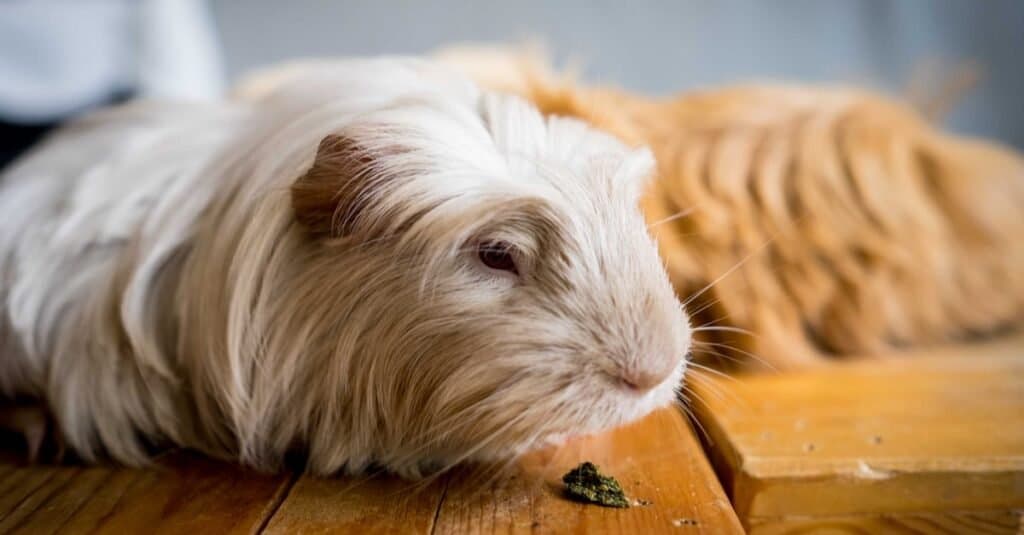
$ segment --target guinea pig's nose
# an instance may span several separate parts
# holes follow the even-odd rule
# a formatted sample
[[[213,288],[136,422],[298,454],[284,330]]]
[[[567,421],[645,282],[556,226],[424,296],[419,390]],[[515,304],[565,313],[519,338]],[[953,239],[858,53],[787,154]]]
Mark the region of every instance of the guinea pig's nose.
[[[670,368],[665,370],[641,369],[624,369],[620,374],[621,383],[627,388],[640,393],[648,391],[659,385],[666,380],[671,373],[672,369]]]

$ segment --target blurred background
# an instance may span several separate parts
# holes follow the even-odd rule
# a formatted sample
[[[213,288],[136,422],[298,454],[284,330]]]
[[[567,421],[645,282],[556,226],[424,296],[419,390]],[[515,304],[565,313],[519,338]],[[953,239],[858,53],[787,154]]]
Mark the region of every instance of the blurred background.
[[[1024,150],[1024,1],[882,0],[708,1],[601,1],[385,0],[9,0],[0,3],[0,147],[10,157],[58,122],[93,107],[133,97],[216,98],[239,75],[255,67],[299,57],[380,54],[421,54],[452,43],[542,42],[558,63],[573,59],[582,65],[585,79],[655,95],[744,81],[775,80],[857,84],[908,97],[919,103],[959,96],[942,121],[956,131],[994,138]],[[969,92],[958,91],[958,85],[977,77]]]
[[[221,36],[228,75],[235,76],[255,66],[297,56],[350,54],[423,53],[453,42],[523,42],[534,38],[542,41],[557,60],[580,59],[587,80],[657,94],[751,80],[795,80],[815,82],[849,82],[905,95],[916,78],[935,89],[942,79],[926,80],[936,68],[953,77],[959,65],[972,64],[980,76],[979,84],[958,103],[947,119],[957,130],[994,137],[1024,149],[1024,0],[978,2],[949,0],[800,0],[788,2],[672,0],[623,1],[595,0],[542,1],[446,0],[430,1],[214,0],[211,4]]]

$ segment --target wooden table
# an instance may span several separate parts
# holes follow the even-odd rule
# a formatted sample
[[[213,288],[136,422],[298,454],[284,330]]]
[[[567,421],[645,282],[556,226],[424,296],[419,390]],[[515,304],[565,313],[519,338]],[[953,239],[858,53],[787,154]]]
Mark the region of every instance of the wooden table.
[[[665,409],[632,426],[574,442],[562,448],[538,453],[523,460],[518,474],[499,482],[468,471],[456,472],[421,485],[386,477],[321,479],[294,475],[263,475],[187,453],[167,454],[154,468],[138,470],[113,467],[29,466],[0,462],[0,533],[145,533],[215,533],[415,533],[598,533],[608,531],[630,533],[742,533],[739,523],[688,422],[676,409]],[[652,503],[623,510],[576,503],[562,498],[560,476],[582,460],[590,460],[619,479],[630,497]]]
[[[740,533],[744,526],[753,533],[1024,533],[1024,338],[988,345],[930,351],[897,359],[874,358],[805,372],[695,381],[698,415],[706,432],[709,453],[726,487],[720,486],[689,423],[675,408],[661,411],[634,425],[524,458],[515,477],[496,481],[464,469],[418,485],[386,477],[317,479],[293,474],[262,475],[182,451],[164,456],[153,468],[138,470],[105,466],[21,466],[0,460],[0,533],[287,533],[372,532],[411,533]],[[632,498],[653,503],[620,511],[575,503],[562,498],[560,476],[582,460],[591,460],[619,479]]]
[[[1024,533],[1024,342],[1019,337],[988,345],[930,351],[897,359],[880,358],[846,363],[803,373],[712,380],[696,392],[706,402],[694,405],[710,437],[710,453],[745,527],[752,533],[831,532],[846,533]]]

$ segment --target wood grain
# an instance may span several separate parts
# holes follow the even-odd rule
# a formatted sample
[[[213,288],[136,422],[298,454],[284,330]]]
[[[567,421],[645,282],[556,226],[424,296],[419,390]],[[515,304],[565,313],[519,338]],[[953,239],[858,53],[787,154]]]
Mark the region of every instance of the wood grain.
[[[454,477],[438,515],[437,533],[597,533],[610,532],[633,533],[742,533],[742,529],[692,430],[680,412],[675,408],[662,410],[635,424],[606,434],[576,440],[558,449],[540,452],[523,460],[515,479],[488,484],[466,473]],[[605,472],[617,478],[630,498],[651,503],[626,509],[612,509],[572,502],[563,497],[560,476],[584,460],[593,461]]]
[[[0,533],[146,533],[150,534],[171,533],[253,533],[259,530],[278,504],[277,498],[291,482],[288,476],[265,476],[188,453],[174,453],[150,469],[62,466],[2,466],[3,478],[0,488]]]
[[[433,530],[436,514],[445,490],[446,480],[442,479],[426,484],[412,483],[388,476],[361,478],[347,478],[343,477],[328,479],[305,476],[298,481],[268,525],[267,532],[272,534],[381,533],[429,533]]]
[[[749,531],[751,535],[831,534],[840,535],[872,535],[881,533],[890,534],[921,535],[943,534],[956,535],[972,534],[1009,535],[1024,533],[1024,513],[1017,511],[979,511],[975,512],[944,512],[940,513],[863,515],[812,518],[800,517],[755,520]]]
[[[634,425],[605,434],[577,440],[561,448],[542,451],[524,458],[513,473],[499,478],[485,468],[460,470],[426,485],[415,485],[388,477],[321,479],[304,477],[294,486],[268,526],[269,533],[330,533],[351,532],[398,533],[544,533],[584,532],[671,533],[742,533],[742,529],[690,427],[677,409],[665,409]],[[591,460],[619,479],[630,497],[651,503],[623,510],[611,509],[571,502],[562,495],[561,475],[583,460]]]
[[[713,442],[711,454],[740,516],[749,528],[762,520],[798,517],[820,518],[865,515],[880,519],[903,518],[908,514],[960,522],[962,517],[928,516],[949,511],[1001,513],[1024,508],[1024,346],[1018,338],[992,345],[954,348],[898,359],[870,359],[796,374],[751,376],[736,380],[704,379],[695,389],[702,402],[695,407]]]
[[[106,466],[17,466],[0,462],[0,533],[218,533],[443,533],[604,532],[740,534],[743,530],[685,418],[676,408],[660,410],[639,423],[604,434],[580,439],[526,457],[503,477],[495,477],[493,468],[462,469],[427,482],[413,483],[386,476],[319,478],[262,475],[186,452],[170,455],[153,468],[141,470]],[[561,475],[585,459],[618,478],[630,497],[646,504],[619,511],[570,501],[562,495]]]

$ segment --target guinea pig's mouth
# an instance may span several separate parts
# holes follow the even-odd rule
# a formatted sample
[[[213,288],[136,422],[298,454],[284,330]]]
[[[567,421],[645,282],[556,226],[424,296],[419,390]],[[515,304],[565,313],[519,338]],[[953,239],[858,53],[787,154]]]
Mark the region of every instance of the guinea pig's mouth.
[[[620,374],[612,372],[603,371],[601,374],[603,381],[612,389],[628,397],[626,399],[639,399],[653,394],[663,388],[664,385],[671,381],[671,376],[667,377],[660,382],[650,387],[641,387],[625,378]]]
[[[588,391],[593,395],[576,398],[568,408],[572,416],[564,419],[555,415],[558,411],[553,412],[554,417],[547,420],[537,434],[503,451],[514,457],[531,451],[562,446],[573,440],[606,432],[639,420],[656,410],[669,406],[677,401],[686,367],[685,358],[664,380],[641,392],[627,385],[621,385],[619,377],[599,371],[593,376]]]
[[[639,390],[634,385],[624,384],[620,375],[600,372],[602,385],[601,394],[596,402],[588,405],[585,417],[574,423],[572,429],[553,432],[543,438],[546,444],[562,442],[576,436],[589,435],[613,429],[636,421],[659,409],[670,406],[677,401],[685,373],[686,363],[685,358],[661,381],[647,389]]]
[[[606,402],[592,411],[584,421],[576,422],[565,429],[554,430],[539,437],[531,444],[524,449],[528,451],[551,447],[559,447],[575,439],[602,433],[624,426],[641,419],[654,411],[671,405],[677,398],[676,388],[670,385],[674,379],[681,384],[681,371],[657,386],[645,392],[637,392],[629,387],[614,385],[616,391],[609,396]]]
[[[656,382],[649,384],[632,380],[621,372],[606,370],[601,370],[599,374],[603,382],[615,391],[625,396],[627,400],[636,400],[651,397],[664,397],[667,391],[674,393],[682,386],[682,379],[684,375],[688,359],[684,356],[672,371]]]

